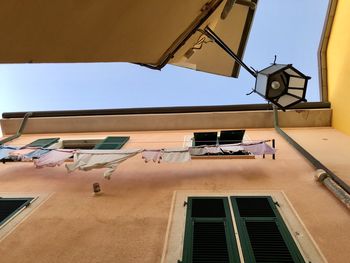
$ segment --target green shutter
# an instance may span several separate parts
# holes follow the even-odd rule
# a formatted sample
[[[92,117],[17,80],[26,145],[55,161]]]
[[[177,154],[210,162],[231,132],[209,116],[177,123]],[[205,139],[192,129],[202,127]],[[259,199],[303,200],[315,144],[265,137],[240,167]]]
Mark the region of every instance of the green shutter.
[[[28,147],[47,147],[59,141],[60,138],[47,138],[43,139],[40,139],[36,140],[31,143],[25,146]]]
[[[218,137],[217,136],[217,132],[195,132],[194,134],[193,141],[194,145],[192,146],[210,145],[217,145],[217,141]]]
[[[29,204],[33,199],[34,198],[4,198],[0,197],[0,225],[4,223],[24,207],[28,206]]]
[[[257,263],[262,262],[305,262],[275,205],[271,197],[266,196],[260,197],[233,196],[231,199],[239,234],[245,262]]]
[[[183,254],[182,263],[200,263],[204,262],[227,263],[240,262],[238,251],[234,234],[231,216],[227,198],[221,197],[188,197],[186,220]]]
[[[94,149],[102,149],[100,150],[107,149],[121,149],[124,144],[128,141],[130,137],[116,137],[110,136],[106,138],[100,143],[95,146]]]

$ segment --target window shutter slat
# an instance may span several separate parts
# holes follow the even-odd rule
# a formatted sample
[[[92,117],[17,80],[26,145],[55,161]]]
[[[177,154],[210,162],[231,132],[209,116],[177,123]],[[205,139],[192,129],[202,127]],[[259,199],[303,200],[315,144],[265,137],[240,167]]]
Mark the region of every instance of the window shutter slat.
[[[195,263],[209,262],[224,263],[229,263],[229,257],[226,240],[225,227],[223,222],[194,222],[193,233],[193,251],[192,262]]]
[[[271,197],[244,197],[231,197],[231,199],[236,220],[244,257],[246,262],[305,262],[300,253],[281,216],[275,206]]]
[[[110,136],[106,138],[100,143],[95,146],[94,149],[106,149],[104,150],[111,149],[121,149],[125,143],[129,140],[130,137],[116,137]]]
[[[43,138],[45,139],[40,139],[36,140],[31,143],[25,146],[28,147],[47,147],[59,141],[60,138]]]
[[[292,257],[286,244],[275,222],[256,222],[258,221],[252,222],[246,222],[246,226],[250,241],[254,254],[256,262],[294,262]]]

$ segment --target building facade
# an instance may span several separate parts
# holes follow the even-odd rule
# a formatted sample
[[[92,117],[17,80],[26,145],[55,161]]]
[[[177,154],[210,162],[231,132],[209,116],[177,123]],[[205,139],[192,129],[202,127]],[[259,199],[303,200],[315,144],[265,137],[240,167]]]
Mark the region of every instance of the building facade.
[[[122,149],[154,149],[189,146],[194,132],[246,129],[245,140],[250,141],[275,139],[277,151],[275,161],[270,155],[247,158],[240,156],[230,156],[224,159],[219,156],[208,156],[183,163],[146,163],[139,154],[123,162],[113,174],[110,181],[103,178],[103,169],[68,173],[64,166],[36,169],[32,162],[7,162],[0,166],[1,198],[36,198],[30,205],[1,228],[1,257],[4,262],[169,262],[186,261],[186,221],[190,213],[188,208],[197,204],[190,198],[224,200],[227,218],[234,230],[229,233],[234,239],[231,245],[236,248],[232,262],[251,262],[251,251],[245,247],[249,242],[244,239],[237,206],[233,198],[269,198],[272,208],[282,221],[297,251],[302,260],[297,262],[346,262],[350,252],[348,239],[350,226],[348,210],[326,187],[314,180],[315,168],[272,128],[272,111],[212,112],[196,113],[133,114],[127,115],[51,117],[35,117],[30,118],[22,136],[6,144],[14,146],[24,146],[38,139],[59,138],[59,142],[87,140],[99,141],[108,136],[131,137]],[[334,170],[343,176],[349,168],[347,161],[350,138],[330,127],[330,109],[289,110],[280,114],[280,119],[285,126],[293,126],[285,129],[290,135]],[[10,134],[19,126],[21,118],[2,119],[3,132]],[[97,181],[103,193],[94,196],[92,187]],[[260,124],[253,116],[266,120],[265,128],[253,127]],[[254,209],[254,204],[249,204],[248,210]],[[344,181],[349,182],[349,177],[342,177]],[[302,124],[309,127],[294,127]],[[62,143],[55,146],[62,148]]]

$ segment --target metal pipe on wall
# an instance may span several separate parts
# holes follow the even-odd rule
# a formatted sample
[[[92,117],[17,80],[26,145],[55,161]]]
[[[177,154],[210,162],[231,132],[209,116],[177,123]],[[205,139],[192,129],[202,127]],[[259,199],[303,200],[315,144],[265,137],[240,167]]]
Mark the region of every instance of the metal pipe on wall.
[[[330,170],[322,163],[306,150],[279,127],[278,115],[278,111],[276,107],[273,107],[274,113],[274,126],[276,131],[289,143],[297,150],[316,168],[318,172],[322,171],[322,176],[317,176],[317,181],[321,182],[340,200],[350,209],[350,188],[348,184],[347,184],[340,178]]]
[[[28,119],[32,114],[32,112],[28,112],[26,113],[25,113],[24,117],[21,123],[20,127],[17,132],[17,133],[2,140],[0,140],[0,145],[4,144],[5,143],[9,142],[21,136],[24,129],[26,125]]]

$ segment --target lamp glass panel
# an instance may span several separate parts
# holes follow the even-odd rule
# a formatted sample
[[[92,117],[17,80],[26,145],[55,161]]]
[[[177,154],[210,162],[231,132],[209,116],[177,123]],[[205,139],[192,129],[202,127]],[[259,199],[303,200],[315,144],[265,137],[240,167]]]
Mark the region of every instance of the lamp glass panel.
[[[289,81],[289,85],[287,86],[291,87],[304,88],[305,84],[305,79],[303,78],[294,77],[290,77]]]
[[[266,96],[266,92],[267,86],[268,78],[267,76],[262,74],[258,74],[257,80],[256,81],[256,85],[255,89],[257,93],[261,94],[262,96]]]
[[[277,102],[283,107],[285,107],[300,100],[300,99],[294,97],[286,94],[286,95],[281,96],[278,100]]]
[[[303,97],[304,90],[298,89],[288,89],[288,93],[291,94],[295,95],[301,98]]]
[[[290,68],[289,68],[285,70],[284,70],[287,74],[293,76],[300,77],[300,74],[299,74]]]

